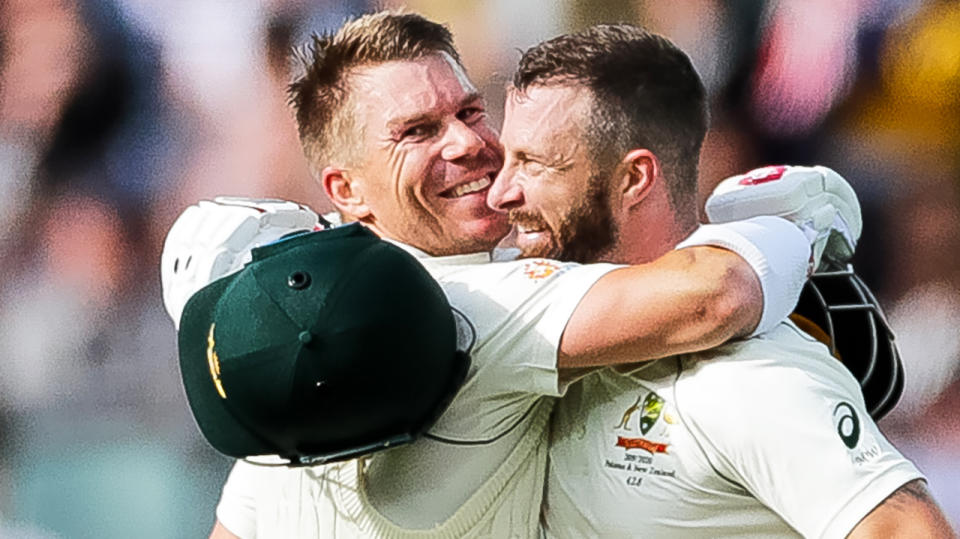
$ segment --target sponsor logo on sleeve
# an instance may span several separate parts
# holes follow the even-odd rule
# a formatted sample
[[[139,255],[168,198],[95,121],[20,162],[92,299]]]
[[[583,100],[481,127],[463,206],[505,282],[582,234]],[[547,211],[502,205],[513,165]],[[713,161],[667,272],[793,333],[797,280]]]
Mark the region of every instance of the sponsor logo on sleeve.
[[[881,457],[883,450],[872,432],[872,428],[868,426],[870,419],[866,418],[867,424],[860,418],[860,414],[850,402],[841,401],[833,408],[833,419],[837,434],[847,449],[851,463],[855,466],[867,465],[877,460]]]
[[[860,420],[855,410],[851,404],[847,402],[840,402],[835,407],[833,413],[834,421],[839,435],[844,444],[850,449],[854,449],[858,444],[860,436]]]

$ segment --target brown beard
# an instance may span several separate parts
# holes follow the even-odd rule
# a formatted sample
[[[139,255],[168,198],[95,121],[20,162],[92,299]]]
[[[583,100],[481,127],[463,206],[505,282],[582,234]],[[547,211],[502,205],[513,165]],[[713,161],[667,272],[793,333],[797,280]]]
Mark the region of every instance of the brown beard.
[[[562,217],[557,230],[550,228],[539,212],[512,210],[509,214],[509,222],[514,225],[521,225],[525,228],[550,230],[553,241],[550,251],[524,252],[523,257],[553,257],[562,261],[585,263],[596,261],[599,255],[611,247],[618,240],[610,206],[605,191],[605,175],[595,174],[589,178],[586,193],[572,206],[567,214]]]

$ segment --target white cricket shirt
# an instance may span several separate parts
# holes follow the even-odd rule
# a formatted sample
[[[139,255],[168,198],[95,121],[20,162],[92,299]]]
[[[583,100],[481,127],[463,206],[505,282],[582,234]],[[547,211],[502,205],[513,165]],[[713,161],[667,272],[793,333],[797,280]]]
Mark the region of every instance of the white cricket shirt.
[[[544,514],[547,537],[782,537],[786,536],[843,537],[870,511],[900,486],[923,475],[887,441],[867,413],[857,381],[822,345],[786,321],[767,334],[701,353],[662,359],[627,376],[605,369],[572,386],[556,407],[552,431]]]
[[[534,259],[492,263],[488,253],[432,258],[413,248],[397,244],[418,258],[443,288],[458,317],[459,341],[471,350],[472,363],[464,386],[429,434],[454,443],[427,439],[372,456],[363,475],[355,462],[301,469],[263,468],[239,461],[225,486],[216,514],[223,526],[241,537],[305,537],[350,536],[401,537],[416,527],[416,537],[492,536],[501,537],[536,537],[546,455],[546,421],[552,401],[542,399],[561,395],[556,361],[560,339],[569,318],[584,295],[597,280],[618,266],[606,264],[581,265]],[[436,528],[426,536],[423,528]]]

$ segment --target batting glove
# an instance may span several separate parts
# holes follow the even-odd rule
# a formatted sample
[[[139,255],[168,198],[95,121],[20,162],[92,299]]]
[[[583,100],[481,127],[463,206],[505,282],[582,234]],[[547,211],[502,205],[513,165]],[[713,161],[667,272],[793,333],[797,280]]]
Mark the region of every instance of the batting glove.
[[[161,259],[161,275],[164,306],[178,329],[183,307],[193,294],[211,282],[234,272],[250,261],[252,248],[270,243],[292,232],[322,229],[317,214],[307,207],[296,203],[279,200],[253,199],[234,197],[217,197],[213,201],[203,200],[187,208],[175,221],[166,238]]]
[[[798,226],[812,243],[811,270],[823,267],[845,265],[853,255],[862,230],[862,218],[860,204],[854,191],[847,181],[833,170],[822,166],[768,166],[725,179],[716,187],[706,203],[706,212],[711,223],[721,223],[765,215],[782,217]]]

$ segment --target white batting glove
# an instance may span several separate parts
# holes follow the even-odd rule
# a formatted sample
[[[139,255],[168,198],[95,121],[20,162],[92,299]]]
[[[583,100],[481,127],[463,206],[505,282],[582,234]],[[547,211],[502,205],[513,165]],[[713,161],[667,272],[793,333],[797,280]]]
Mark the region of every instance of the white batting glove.
[[[822,166],[768,166],[725,179],[714,190],[706,202],[706,212],[711,223],[721,223],[765,215],[782,217],[800,227],[812,244],[811,270],[830,264],[846,264],[853,255],[862,230],[862,218],[860,204],[854,191],[847,181],[833,170]]]
[[[318,217],[311,209],[297,203],[280,200],[256,199],[233,197],[217,197],[213,201],[203,200],[187,208],[176,220],[168,233],[161,258],[161,275],[164,306],[178,328],[183,308],[192,295],[211,282],[234,272],[250,261],[252,248],[270,243],[292,232],[320,229]]]

